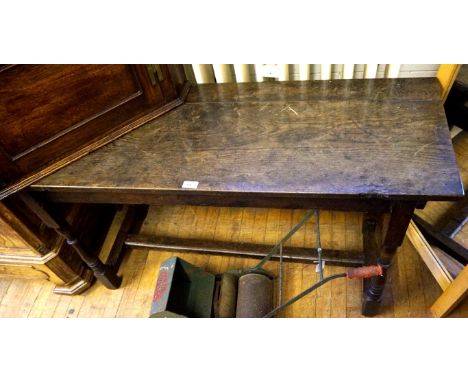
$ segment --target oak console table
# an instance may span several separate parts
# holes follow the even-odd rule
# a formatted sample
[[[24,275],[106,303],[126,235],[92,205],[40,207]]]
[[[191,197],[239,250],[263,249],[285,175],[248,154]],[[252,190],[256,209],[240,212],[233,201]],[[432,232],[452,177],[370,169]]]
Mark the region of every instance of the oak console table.
[[[184,104],[30,186],[28,195],[56,202],[146,205],[178,204],[291,208],[315,208],[348,211],[364,212],[364,250],[367,262],[377,262],[387,270],[395,253],[402,242],[415,208],[421,208],[430,200],[456,200],[464,194],[440,97],[440,86],[435,78],[403,79],[347,80],[201,85],[192,87]],[[385,276],[372,279],[365,287],[363,314],[371,316],[376,314],[385,283]]]

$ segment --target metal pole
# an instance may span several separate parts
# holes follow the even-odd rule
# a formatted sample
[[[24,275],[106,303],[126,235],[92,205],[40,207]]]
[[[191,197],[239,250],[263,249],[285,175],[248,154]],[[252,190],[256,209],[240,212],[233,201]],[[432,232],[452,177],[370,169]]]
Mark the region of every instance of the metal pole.
[[[280,247],[279,256],[280,254],[279,261],[279,271],[278,290],[278,306],[281,306],[282,302],[282,293],[283,273],[283,246],[281,243]]]
[[[273,316],[279,311],[285,308],[300,299],[331,280],[338,278],[345,277],[347,276],[347,273],[341,273],[339,274],[332,275],[328,277],[327,277],[315,284],[310,287],[294,297],[285,303],[279,306],[263,317],[264,318],[269,318]]]
[[[319,211],[320,210],[316,209],[316,228],[317,248],[318,262],[320,278],[321,282],[323,280],[323,276],[322,257],[322,252],[320,234],[320,229],[319,225],[320,221],[319,215]]]
[[[252,269],[257,270],[262,267],[265,263],[269,261],[273,255],[277,252],[280,246],[282,245],[293,236],[293,234],[297,232],[310,218],[315,212],[316,214],[316,210],[310,210],[306,215],[301,221],[282,238],[270,251],[270,252]]]

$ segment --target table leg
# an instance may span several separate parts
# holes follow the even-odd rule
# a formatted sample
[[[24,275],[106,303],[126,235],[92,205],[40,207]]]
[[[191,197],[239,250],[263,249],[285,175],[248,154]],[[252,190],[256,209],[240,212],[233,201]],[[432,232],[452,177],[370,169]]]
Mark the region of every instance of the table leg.
[[[414,203],[407,203],[401,202],[393,206],[388,225],[383,242],[378,254],[377,262],[384,270],[383,276],[373,277],[369,282],[365,290],[362,311],[363,316],[374,316],[378,314],[381,298],[385,285],[388,270],[391,264],[393,258],[398,248],[403,243],[407,228],[413,215],[415,207]]]
[[[377,213],[369,212],[364,214],[362,227],[363,250],[365,258],[365,265],[376,265],[378,259],[382,242],[382,237],[383,213]],[[363,285],[364,297],[372,279],[367,278],[363,280]]]
[[[101,262],[97,255],[93,255],[83,248],[74,234],[70,226],[65,219],[55,216],[50,212],[48,211],[29,194],[25,192],[20,192],[19,196],[24,203],[30,208],[32,212],[36,214],[46,226],[53,229],[62,237],[66,240],[67,244],[71,246],[85,263],[89,266],[93,272],[95,277],[105,286],[110,289],[117,289],[121,284],[122,278],[117,275],[115,268],[107,266]]]

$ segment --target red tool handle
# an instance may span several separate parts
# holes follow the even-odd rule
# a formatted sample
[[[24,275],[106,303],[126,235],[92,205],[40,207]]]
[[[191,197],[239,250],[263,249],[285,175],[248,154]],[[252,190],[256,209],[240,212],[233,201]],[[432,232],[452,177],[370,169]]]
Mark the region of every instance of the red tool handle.
[[[346,273],[347,277],[351,279],[356,278],[368,278],[376,276],[382,276],[383,274],[383,270],[381,266],[379,265],[372,265],[370,266],[366,266],[354,268],[348,268]]]

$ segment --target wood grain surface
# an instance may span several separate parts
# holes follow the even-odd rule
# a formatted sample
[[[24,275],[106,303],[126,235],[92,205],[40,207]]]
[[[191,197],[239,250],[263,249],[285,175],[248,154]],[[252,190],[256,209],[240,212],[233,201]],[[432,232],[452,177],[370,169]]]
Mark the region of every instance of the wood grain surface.
[[[279,196],[354,198],[368,198],[430,200],[452,200],[464,194],[442,105],[437,97],[440,91],[436,79],[414,79],[401,79],[313,81],[274,83],[200,85],[190,93],[186,104],[147,124],[35,184],[35,190],[121,192],[161,192],[178,195],[246,193]],[[184,180],[199,181],[197,190],[181,189]]]

